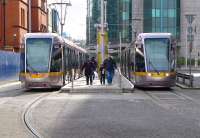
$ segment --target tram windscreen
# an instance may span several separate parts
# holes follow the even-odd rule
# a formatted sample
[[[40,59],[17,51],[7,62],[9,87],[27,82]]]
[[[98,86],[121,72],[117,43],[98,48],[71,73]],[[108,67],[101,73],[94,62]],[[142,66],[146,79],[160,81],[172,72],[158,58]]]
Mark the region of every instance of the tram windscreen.
[[[169,71],[170,68],[169,54],[170,40],[167,38],[146,38],[145,41],[146,54],[147,68],[148,71],[158,72],[159,71]]]
[[[40,73],[48,72],[49,66],[50,50],[51,52],[52,39],[50,38],[28,38],[26,41],[26,64],[27,62],[26,68],[27,72]]]

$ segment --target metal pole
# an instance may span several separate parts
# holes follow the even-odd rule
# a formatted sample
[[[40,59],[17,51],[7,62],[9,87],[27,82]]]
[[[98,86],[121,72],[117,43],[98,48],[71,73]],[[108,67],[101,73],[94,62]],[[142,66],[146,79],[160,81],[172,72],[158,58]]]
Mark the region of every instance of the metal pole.
[[[101,0],[101,48],[102,60],[103,63],[104,59],[104,50],[105,52],[104,48],[105,50],[104,45],[104,0]]]
[[[185,51],[185,55],[186,53],[185,58],[185,68],[187,69],[188,68],[188,64],[187,60],[188,56],[188,51],[187,40],[188,42],[187,37],[187,26],[186,28],[186,40],[185,38],[186,42],[186,46],[185,49],[186,47]]]
[[[6,2],[7,1],[3,0],[3,7],[4,17],[3,15],[4,24],[3,33],[4,33],[3,36],[4,34],[3,41],[4,48],[6,45]]]
[[[121,32],[119,33],[120,43],[120,64],[119,71],[120,75],[119,73],[120,77],[120,81],[119,86],[120,84],[120,90],[122,87],[122,80],[121,67],[122,60],[121,55],[122,57],[121,53],[122,55],[122,51],[121,38]]]
[[[73,92],[74,86],[74,69],[72,69],[72,88],[71,92]]]
[[[29,22],[28,32],[31,33],[32,29],[32,22],[31,13],[32,15],[31,8],[31,4],[32,6],[31,0],[28,1],[29,7],[28,5],[29,10],[28,8],[29,16],[28,18]]]
[[[188,48],[190,48],[189,59],[190,59],[189,62],[189,73],[191,76],[191,58],[192,46],[193,45],[191,41],[190,43],[190,47]]]
[[[105,13],[104,19],[105,17],[105,23],[107,23],[107,1],[104,1],[104,7],[105,5],[104,9],[105,7],[105,12],[104,15]]]
[[[61,4],[61,36],[63,36],[63,5]],[[61,3],[63,3],[63,1],[61,0]]]
[[[90,30],[91,32],[90,28],[91,30],[90,26],[91,28],[90,21],[90,0],[86,0],[88,1],[88,14],[87,12],[88,16],[88,44],[90,44],[91,39],[90,41],[91,38],[90,33],[91,35]]]
[[[191,59],[192,45],[193,45],[191,41],[190,43],[190,48],[189,59],[190,57],[189,62],[189,68],[190,82],[190,87],[192,87],[192,83],[193,81],[191,71]]]
[[[70,1],[66,3],[67,2],[63,2],[63,0],[60,1],[62,2],[59,3],[55,2],[57,3],[52,3],[49,5],[60,5],[61,10],[60,8],[60,10],[61,14],[59,18],[61,27],[61,37],[63,34],[63,30],[65,23],[66,18],[66,14],[67,6],[71,6],[71,5]],[[63,15],[63,13],[63,5],[66,5],[65,10]]]

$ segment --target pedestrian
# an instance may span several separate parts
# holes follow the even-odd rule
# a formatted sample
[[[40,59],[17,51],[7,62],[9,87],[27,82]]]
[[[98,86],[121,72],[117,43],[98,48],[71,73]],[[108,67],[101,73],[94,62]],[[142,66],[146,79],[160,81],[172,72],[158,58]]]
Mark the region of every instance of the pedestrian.
[[[85,70],[83,71],[85,71],[86,83],[88,86],[89,84],[92,85],[93,81],[94,67],[93,63],[90,61],[92,60],[86,59],[86,61],[81,68],[81,71]]]
[[[113,76],[114,78],[115,69],[117,68],[116,63],[112,57],[110,56],[106,59],[105,59],[103,63],[107,73],[107,80],[108,84],[112,84]]]
[[[93,58],[92,56],[91,61],[93,65],[93,80],[95,78],[95,74],[97,67],[97,61],[96,61],[94,56]]]
[[[101,64],[100,69],[100,83],[104,85],[105,85],[105,81],[106,73],[105,68],[103,64]]]

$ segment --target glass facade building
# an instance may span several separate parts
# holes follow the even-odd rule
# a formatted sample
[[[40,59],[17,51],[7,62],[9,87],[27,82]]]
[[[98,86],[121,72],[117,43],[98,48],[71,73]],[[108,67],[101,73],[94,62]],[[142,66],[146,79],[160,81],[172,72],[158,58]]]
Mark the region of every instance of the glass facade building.
[[[143,10],[144,8],[143,15],[144,22],[143,25],[143,31],[146,32],[166,32],[171,33],[177,38],[181,37],[180,36],[180,0],[144,0],[144,5]]]
[[[108,35],[109,43],[112,44],[118,44],[119,42],[119,32],[121,32],[122,36],[122,41],[123,43],[127,43],[131,41],[132,36],[131,31],[131,20],[130,20],[132,17],[132,0],[107,0],[107,15],[108,31]],[[100,24],[101,2],[101,0],[88,0],[87,3],[87,35],[86,40],[88,45],[92,44],[95,45],[97,41],[97,29],[95,26],[96,24]]]

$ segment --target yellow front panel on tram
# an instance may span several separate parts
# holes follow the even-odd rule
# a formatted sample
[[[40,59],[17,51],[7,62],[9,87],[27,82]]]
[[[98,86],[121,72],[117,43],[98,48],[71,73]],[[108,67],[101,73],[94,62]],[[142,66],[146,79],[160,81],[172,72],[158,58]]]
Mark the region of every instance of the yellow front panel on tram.
[[[158,72],[160,73],[154,72],[134,72],[132,73],[136,76],[140,76],[140,77],[144,76],[142,77],[148,76],[154,78],[164,78],[169,76],[173,76],[177,73],[173,72]]]
[[[26,77],[30,77],[35,79],[44,78],[49,77],[47,76],[54,77],[61,77],[63,74],[63,72],[52,72],[48,73],[33,73],[35,74],[31,73],[20,73],[20,76]]]

